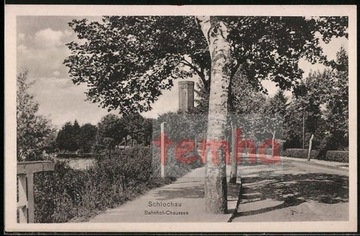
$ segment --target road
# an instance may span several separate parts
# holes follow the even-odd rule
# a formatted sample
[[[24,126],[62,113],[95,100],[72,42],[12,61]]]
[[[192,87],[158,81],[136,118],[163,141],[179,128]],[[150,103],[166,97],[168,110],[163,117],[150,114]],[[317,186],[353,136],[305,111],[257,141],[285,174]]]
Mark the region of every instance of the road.
[[[261,164],[249,166],[243,165],[239,166],[239,171],[242,178],[242,187],[241,201],[238,209],[239,213],[232,220],[232,222],[248,222],[259,221],[263,222],[284,221],[339,221],[348,220],[349,214],[349,187],[348,168],[345,167],[338,163],[334,164],[314,160],[309,162],[302,160],[290,158],[282,158],[280,163],[263,165]]]

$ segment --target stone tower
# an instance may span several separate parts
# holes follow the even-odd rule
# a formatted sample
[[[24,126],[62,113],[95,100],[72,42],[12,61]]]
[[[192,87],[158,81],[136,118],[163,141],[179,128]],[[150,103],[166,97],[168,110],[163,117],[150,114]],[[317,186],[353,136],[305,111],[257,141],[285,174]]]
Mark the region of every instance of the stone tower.
[[[192,81],[179,81],[178,86],[179,84],[179,111],[183,112],[187,112],[191,109],[194,108],[194,82]]]

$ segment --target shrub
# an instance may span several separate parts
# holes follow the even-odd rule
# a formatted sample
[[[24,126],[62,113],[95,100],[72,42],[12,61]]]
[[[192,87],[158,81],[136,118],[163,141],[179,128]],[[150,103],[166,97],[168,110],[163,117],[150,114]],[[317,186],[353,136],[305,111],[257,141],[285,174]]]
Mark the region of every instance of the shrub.
[[[42,172],[34,174],[35,210],[35,222],[47,223],[60,222],[65,222],[76,215],[74,212],[74,204],[71,204],[77,195],[75,191],[80,190],[83,183],[78,179],[82,179],[86,172],[76,171],[71,169],[66,162],[56,161],[54,172]]]
[[[140,147],[136,147],[127,149],[116,151],[106,157],[98,158],[96,164],[88,170],[74,170],[70,168],[66,161],[56,161],[54,172],[43,172],[35,174],[34,179],[35,203],[35,223],[57,223],[66,222],[74,218],[87,218],[95,214],[99,211],[116,206],[134,197],[151,188],[158,187],[171,182],[170,178],[164,179],[160,178],[152,173],[152,153],[150,148]]]
[[[347,151],[339,151],[331,150],[326,152],[326,160],[330,161],[334,161],[348,163],[349,161],[349,152]]]
[[[286,156],[291,157],[302,158],[306,159],[308,155],[308,149],[286,149],[285,152]],[[316,158],[319,152],[316,150],[312,150],[311,153],[310,157],[312,158]]]

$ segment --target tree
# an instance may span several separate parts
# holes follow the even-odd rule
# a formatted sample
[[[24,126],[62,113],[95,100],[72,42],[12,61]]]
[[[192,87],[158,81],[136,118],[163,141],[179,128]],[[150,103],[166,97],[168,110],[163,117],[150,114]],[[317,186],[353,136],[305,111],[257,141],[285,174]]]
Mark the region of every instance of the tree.
[[[286,125],[287,146],[292,139],[296,143],[295,145],[300,146],[300,142],[305,147],[305,140],[311,140],[311,136],[318,144],[322,139],[323,147],[327,142],[331,142],[332,149],[340,147],[333,142],[335,137],[341,137],[342,141],[348,131],[347,124],[347,115],[348,103],[347,105],[348,97],[347,76],[340,76],[343,78],[340,83],[337,77],[338,72],[336,64],[333,63],[334,69],[327,68],[323,72],[317,71],[309,73],[302,83],[303,87],[303,94],[292,101],[287,114]],[[338,133],[334,130],[343,130],[334,136],[329,133]],[[309,143],[308,147],[312,146],[312,143]],[[347,63],[347,60],[341,64]],[[340,117],[340,121],[336,119]]]
[[[278,90],[276,94],[271,98],[269,100],[267,104],[263,107],[262,111],[264,115],[261,118],[261,125],[258,129],[258,134],[265,135],[259,140],[264,140],[271,135],[272,139],[272,155],[274,156],[275,141],[275,137],[282,138],[283,134],[284,117],[286,114],[288,104],[288,100],[285,96],[283,90]]]
[[[70,122],[66,122],[63,127],[59,130],[56,140],[57,145],[59,149],[59,150],[64,151],[76,152],[79,148],[79,137],[81,129],[76,119],[73,124]]]
[[[202,113],[198,114],[198,113],[167,112],[167,113],[162,114],[154,121],[153,125],[153,129],[154,139],[160,138],[160,127],[161,123],[166,122],[165,131],[166,137],[170,140],[176,143],[185,140],[195,140],[200,141],[204,138],[204,134],[206,131],[206,118]]]
[[[260,81],[265,78],[276,82],[280,89],[293,89],[296,93],[299,80],[303,72],[298,66],[299,59],[304,57],[313,63],[327,61],[321,50],[319,37],[327,43],[334,36],[347,36],[347,17],[320,17],[316,18],[294,17],[265,17],[175,16],[171,17],[161,16],[138,17],[134,16],[103,16],[103,23],[95,22],[87,23],[86,20],[73,20],[70,25],[84,43],[72,42],[67,44],[72,54],[64,61],[75,84],[87,83],[89,89],[87,93],[88,99],[110,109],[118,109],[121,114],[149,111],[152,104],[161,94],[163,89],[170,89],[173,85],[173,80],[196,74],[210,92],[207,137],[208,141],[221,142],[225,139],[224,127],[228,113],[229,87],[236,71],[241,68],[248,77],[250,83],[259,90],[263,90]],[[225,167],[221,153],[219,166],[208,161],[206,166],[207,170],[205,180],[205,195],[207,212],[218,213],[226,211],[226,196]]]
[[[321,143],[323,153],[328,149],[346,149],[348,146],[349,131],[348,126],[349,115],[348,100],[349,96],[348,91],[349,78],[348,69],[348,55],[344,48],[340,48],[337,54],[336,60],[332,64],[333,70],[328,73],[327,82],[327,86],[324,86],[324,95],[323,99],[325,107],[324,112],[324,116],[326,127],[326,134]]]
[[[140,138],[139,136],[140,143],[145,144],[143,145],[149,146],[151,144],[152,140],[153,128],[153,124],[154,120],[151,118],[145,118],[143,122],[142,126],[144,129],[143,133],[140,133]]]
[[[321,105],[324,100],[324,91],[327,86],[326,80],[328,82],[329,74],[327,69],[323,73],[317,72],[310,73],[305,80],[305,95],[301,97],[296,101],[300,103],[301,108],[300,111],[303,116],[303,128],[304,130],[303,145],[304,147],[305,139],[305,133],[308,132],[310,137],[306,140],[309,140],[308,151],[308,161],[310,161],[311,154],[311,150],[313,146],[313,142],[314,138],[318,139],[321,134],[315,134],[321,126],[322,120],[321,118],[322,114],[321,109]]]
[[[80,132],[78,136],[78,146],[80,151],[84,153],[90,153],[92,150],[92,146],[94,145],[97,132],[97,128],[96,126],[89,123],[86,123],[80,127]]]
[[[211,61],[207,42],[194,17],[175,16],[171,17],[161,16],[142,17],[138,16],[109,16],[103,18],[103,23],[95,22],[87,23],[86,19],[80,20],[73,20],[69,24],[82,40],[83,44],[74,41],[67,44],[72,53],[64,62],[75,84],[85,83],[89,85],[89,89],[87,93],[88,99],[110,109],[118,109],[122,113],[147,111],[151,109],[151,103],[155,101],[163,89],[171,89],[174,79],[185,78],[191,75],[198,75],[206,90],[210,92],[211,76]],[[301,78],[302,72],[297,63],[300,58],[305,57],[313,63],[327,61],[319,45],[319,37],[328,43],[333,35],[340,36],[346,36],[347,17],[324,17],[308,19],[303,17],[212,17],[213,22],[224,22],[229,29],[228,39],[231,44],[234,59],[231,71],[233,76],[240,67],[248,76],[250,83],[260,90],[264,90],[260,83],[261,79],[269,79],[279,84],[280,88],[285,89],[296,88],[296,80]],[[320,36],[315,36],[315,32],[320,32]]]
[[[17,77],[17,147],[17,161],[28,161],[41,159],[41,153],[51,143],[51,139],[55,131],[51,124],[51,121],[43,116],[37,114],[39,107],[39,103],[35,100],[34,95],[29,92],[29,88],[34,84],[34,81],[28,81],[28,71],[24,69]]]
[[[208,111],[209,99],[209,90],[205,87],[204,83],[200,80],[200,81],[196,83],[196,89],[193,91],[195,92],[197,96],[195,98],[195,106],[194,111],[198,114],[202,114],[206,115]]]
[[[125,126],[122,120],[119,116],[113,114],[109,114],[105,116],[104,116],[98,124],[97,127],[96,141],[94,147],[93,146],[94,151],[97,151],[105,149],[110,149],[108,150],[114,149],[116,145],[120,145],[121,142],[125,139],[128,134],[125,128]]]
[[[148,120],[143,117],[139,114],[134,113],[132,114],[124,115],[121,119],[121,121],[125,127],[126,133],[130,135],[132,140],[133,141],[131,142],[136,141],[137,144],[150,144],[150,141],[152,136],[151,131],[152,125],[151,120]]]

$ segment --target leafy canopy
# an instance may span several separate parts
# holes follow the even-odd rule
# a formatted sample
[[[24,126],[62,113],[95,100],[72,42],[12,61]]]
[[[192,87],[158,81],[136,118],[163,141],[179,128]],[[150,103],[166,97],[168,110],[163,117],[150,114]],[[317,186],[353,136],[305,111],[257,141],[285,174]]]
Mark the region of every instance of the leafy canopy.
[[[195,75],[199,77],[205,89],[210,91],[210,56],[206,41],[194,17],[190,16],[104,16],[101,22],[89,22],[85,19],[81,20],[73,20],[69,24],[75,32],[80,40],[68,43],[71,54],[64,62],[74,83],[79,84],[84,83],[88,85],[87,97],[91,101],[111,110],[115,109],[124,114],[150,111],[153,102],[157,100],[164,89],[171,89],[174,79],[185,78]],[[255,89],[266,92],[259,81],[266,79],[273,80],[282,90],[293,89],[296,93],[303,72],[298,66],[299,59],[305,58],[312,63],[329,63],[320,46],[321,39],[327,44],[333,36],[339,37],[343,36],[347,37],[347,17],[319,17],[315,18],[295,17],[258,17],[246,16],[238,17],[230,17],[214,17],[217,21],[221,21],[230,29],[228,39],[231,45],[233,60],[230,77],[233,78],[239,68],[247,75],[248,81]]]

